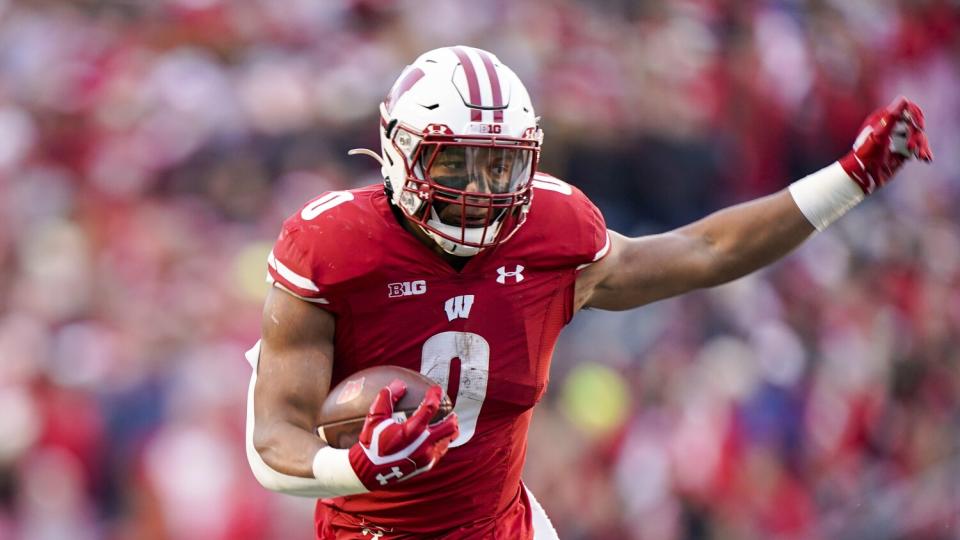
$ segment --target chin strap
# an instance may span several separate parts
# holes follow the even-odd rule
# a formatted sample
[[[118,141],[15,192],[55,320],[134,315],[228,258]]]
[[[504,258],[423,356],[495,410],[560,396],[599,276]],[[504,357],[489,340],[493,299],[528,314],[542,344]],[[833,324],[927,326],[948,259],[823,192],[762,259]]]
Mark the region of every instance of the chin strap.
[[[460,235],[462,230],[466,239],[473,243],[483,243],[486,237],[492,238],[496,237],[503,223],[502,217],[493,224],[486,228],[487,236],[483,234],[484,228],[468,228],[464,229],[444,223],[437,214],[435,209],[430,207],[430,218],[426,223],[431,227],[449,236]],[[449,254],[462,257],[467,257],[475,255],[485,248],[468,246],[444,237],[426,227],[420,226],[422,230],[440,246],[443,250]]]
[[[478,254],[483,248],[468,246],[457,243],[443,237],[426,228],[421,226],[420,228],[433,240],[440,246],[443,251],[451,255],[462,257],[469,257]]]
[[[384,168],[385,165],[381,156],[370,149],[362,148],[348,150],[347,154],[351,156],[356,155],[365,155],[374,159]]]

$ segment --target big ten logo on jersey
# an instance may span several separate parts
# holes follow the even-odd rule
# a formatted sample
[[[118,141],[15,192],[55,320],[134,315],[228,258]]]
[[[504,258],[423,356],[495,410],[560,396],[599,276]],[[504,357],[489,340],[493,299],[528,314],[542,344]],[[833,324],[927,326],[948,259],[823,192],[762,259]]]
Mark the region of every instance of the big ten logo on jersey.
[[[425,280],[417,280],[415,281],[401,282],[388,284],[388,297],[391,298],[406,296],[412,296],[425,294],[427,290],[427,285]]]

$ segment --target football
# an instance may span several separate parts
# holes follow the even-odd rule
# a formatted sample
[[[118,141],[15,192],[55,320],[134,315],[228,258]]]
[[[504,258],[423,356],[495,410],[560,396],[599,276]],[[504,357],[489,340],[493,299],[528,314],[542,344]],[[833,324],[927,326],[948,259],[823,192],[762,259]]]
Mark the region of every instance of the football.
[[[333,448],[349,448],[358,441],[359,435],[370,407],[380,390],[395,379],[403,381],[407,388],[406,393],[395,406],[395,413],[402,413],[406,419],[416,410],[429,388],[437,383],[421,373],[402,367],[385,365],[368,368],[353,374],[342,381],[331,390],[321,407],[318,434]],[[444,392],[438,412],[430,423],[441,420],[454,409],[449,397]]]

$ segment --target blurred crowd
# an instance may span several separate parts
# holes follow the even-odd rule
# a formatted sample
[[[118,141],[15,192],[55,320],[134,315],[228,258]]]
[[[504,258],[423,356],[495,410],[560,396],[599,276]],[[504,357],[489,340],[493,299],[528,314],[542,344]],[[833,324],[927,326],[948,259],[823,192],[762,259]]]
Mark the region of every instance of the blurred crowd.
[[[527,82],[546,134],[542,168],[583,188],[603,210],[611,227],[628,235],[664,231],[727,205],[772,192],[840,157],[869,111],[904,93],[925,108],[934,165],[908,164],[895,183],[782,262],[736,283],[625,313],[581,313],[557,347],[550,391],[535,415],[525,477],[564,539],[960,539],[960,179],[960,3],[955,0],[453,0],[83,0],[0,0],[0,539],[311,539],[313,502],[265,492],[248,471],[242,442],[249,367],[241,354],[258,338],[266,256],[284,218],[317,193],[380,181],[374,162],[345,156],[350,147],[378,148],[376,107],[404,65],[429,48],[460,43],[491,49]]]

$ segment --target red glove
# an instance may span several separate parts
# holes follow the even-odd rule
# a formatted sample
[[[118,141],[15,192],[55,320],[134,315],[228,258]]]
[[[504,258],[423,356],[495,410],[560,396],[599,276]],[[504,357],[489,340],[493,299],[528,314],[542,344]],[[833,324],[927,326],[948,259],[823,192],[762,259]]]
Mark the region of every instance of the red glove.
[[[359,441],[349,449],[349,458],[351,465],[364,486],[371,491],[385,489],[430,470],[447,451],[450,442],[459,435],[456,413],[451,413],[438,423],[428,424],[438,411],[442,393],[441,386],[432,386],[415,412],[404,422],[394,417],[394,406],[407,390],[403,381],[395,380],[381,390],[373,402],[359,437]]]
[[[914,103],[901,96],[888,106],[877,110],[869,116],[862,127],[851,152],[839,160],[843,169],[858,185],[864,193],[868,195],[885,184],[911,156],[929,163],[933,158],[924,130],[924,118],[921,109]]]

